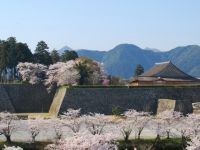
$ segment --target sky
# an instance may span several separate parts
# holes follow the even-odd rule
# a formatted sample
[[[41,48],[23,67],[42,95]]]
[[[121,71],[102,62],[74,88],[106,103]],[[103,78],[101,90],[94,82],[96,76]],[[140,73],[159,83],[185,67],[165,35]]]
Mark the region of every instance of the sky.
[[[27,43],[33,52],[38,41],[44,40],[49,45],[50,49],[59,49],[66,45],[74,49],[78,49],[109,50],[121,43],[129,43],[137,45],[142,48],[148,47],[151,48],[156,48],[165,51],[180,46],[191,45],[196,44],[200,45],[200,0],[0,0],[0,39],[6,39],[11,36],[16,37],[17,41]]]

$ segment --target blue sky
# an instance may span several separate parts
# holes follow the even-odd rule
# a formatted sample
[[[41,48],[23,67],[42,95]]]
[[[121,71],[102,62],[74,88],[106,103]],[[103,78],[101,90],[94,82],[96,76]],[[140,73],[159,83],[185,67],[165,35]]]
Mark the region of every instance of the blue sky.
[[[148,47],[153,48],[157,48],[161,50],[168,50],[177,46],[182,46],[192,44],[196,44],[200,45],[200,0],[0,0],[0,38],[5,39],[11,36],[15,36],[18,41],[26,42],[33,51],[38,41],[45,40],[51,49],[55,48],[58,49],[66,45],[67,45],[75,49],[84,48],[89,49],[108,50],[121,43],[131,43],[139,46],[143,48]]]

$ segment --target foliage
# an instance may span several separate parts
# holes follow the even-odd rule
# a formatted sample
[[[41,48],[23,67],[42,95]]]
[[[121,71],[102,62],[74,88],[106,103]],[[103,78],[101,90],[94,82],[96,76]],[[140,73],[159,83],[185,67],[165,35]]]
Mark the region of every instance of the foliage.
[[[79,84],[80,85],[89,85],[89,84],[91,85],[100,84],[103,74],[104,74],[102,69],[101,64],[93,60],[87,58],[81,57],[77,59],[76,60],[76,65],[75,67],[78,71],[80,75]]]
[[[61,121],[61,119],[57,118],[52,118],[48,120],[49,125],[50,123],[51,128],[53,128],[55,133],[55,140],[56,144],[59,140],[62,140],[63,136],[63,128],[62,130],[63,125]]]
[[[136,77],[142,74],[143,72],[144,74],[144,69],[142,65],[141,64],[137,64],[134,74],[135,78]]]
[[[76,68],[78,71],[80,75],[80,78],[78,83],[81,85],[85,84],[87,81],[88,76],[89,78],[89,72],[86,64],[84,63],[80,63],[80,62],[76,64]]]
[[[155,144],[155,139],[138,139],[140,140],[136,139],[130,140],[129,142],[121,141],[121,139],[118,143],[118,146],[119,150],[125,150],[123,149],[132,150],[134,146],[137,150],[182,150],[181,142],[181,138],[172,138],[170,139],[162,139],[158,142],[160,143]]]
[[[59,143],[55,144],[46,145],[45,150],[67,150],[65,149],[74,150],[110,150],[116,150],[118,149],[113,140],[113,139],[112,135],[107,134],[105,135],[97,135],[99,134],[92,135],[85,133],[80,133],[76,134],[72,137],[68,138],[64,140],[61,140]]]
[[[85,120],[86,127],[89,132],[93,135],[99,134],[99,135],[103,133],[104,128],[110,121],[105,115],[101,114],[93,113],[95,114],[92,114],[84,116]]]
[[[51,55],[52,62],[53,64],[57,63],[60,59],[60,56],[57,50],[53,49],[55,50],[52,50],[50,55]]]
[[[63,54],[61,56],[61,60],[64,62],[71,60],[76,60],[74,59],[78,58],[78,53],[77,55],[76,51],[73,51],[65,50]]]
[[[17,66],[17,68],[20,74],[22,81],[28,82],[32,84],[37,84],[43,82],[45,80],[46,76],[47,67],[41,64],[25,63],[19,63]]]
[[[129,110],[125,112],[124,111],[124,115],[126,119],[124,120],[119,120],[119,125],[118,129],[119,128],[124,139],[124,141],[128,141],[131,134],[135,128],[137,124],[138,118],[139,116],[143,115],[143,112],[137,112],[136,110],[132,109],[133,110]]]
[[[120,116],[122,113],[122,112],[119,106],[112,106],[112,115]]]
[[[48,51],[49,47],[47,45],[44,41],[42,41],[38,42],[38,43],[35,50],[34,58],[34,62],[46,65],[48,65],[52,64],[52,60],[49,52]]]
[[[181,118],[181,115],[183,115],[179,112],[178,112],[171,110],[167,110],[165,111],[164,111],[158,114],[158,117],[162,119],[163,122],[161,122],[162,124],[163,127],[164,125],[164,130],[165,130],[167,134],[167,138],[169,139],[170,138],[170,134],[172,129],[177,123]]]
[[[41,64],[25,63],[18,63],[17,68],[22,80],[28,82],[32,84],[43,83],[47,88],[50,91],[55,88],[61,86],[65,85],[69,85],[86,84],[95,84],[100,83],[101,78],[102,74],[101,69],[98,63],[94,62],[91,60],[87,60],[87,63],[85,58],[83,62],[79,59],[77,60],[72,60],[65,62],[58,62],[49,66],[50,67]]]
[[[34,143],[35,143],[36,138],[42,130],[44,130],[46,125],[48,125],[47,121],[46,123],[45,120],[37,118],[35,119],[29,119],[25,122],[28,122],[26,123],[24,128],[28,128],[27,129],[31,136],[31,142]]]
[[[11,80],[11,79],[13,80],[17,78],[17,72],[15,66],[20,62],[31,62],[33,57],[33,56],[30,50],[27,45],[28,44],[22,43],[18,43],[14,37],[10,37],[5,41],[1,41],[0,44],[0,77],[1,81]]]
[[[79,78],[80,77],[78,72],[75,68],[76,62],[72,60],[65,62],[59,62],[55,64],[49,66],[48,70],[46,72],[46,78],[45,85],[50,89],[52,89],[54,86],[59,87],[57,86],[68,85],[76,85]]]
[[[197,137],[195,137],[191,139],[192,140],[188,142],[187,150],[199,150],[200,148],[200,140],[199,136]]]
[[[55,142],[48,145],[46,147],[47,150],[58,149],[56,150],[75,149],[87,149],[91,150],[102,149],[117,149],[116,145],[119,141],[118,145],[119,149],[130,149],[137,148],[138,150],[143,149],[168,149],[172,150],[175,149],[179,150],[187,148],[189,150],[199,150],[200,140],[199,134],[200,128],[199,122],[200,114],[190,114],[186,116],[182,116],[179,112],[171,111],[165,111],[161,113],[156,116],[151,116],[150,113],[144,112],[139,112],[135,110],[129,110],[123,113],[123,116],[117,117],[106,116],[102,114],[92,114],[81,116],[80,109],[76,110],[72,109],[68,109],[66,113],[65,111],[59,118],[55,118],[44,120],[37,119],[33,120],[18,120],[14,114],[6,113],[0,113],[0,134],[2,134],[7,138],[7,142],[10,142],[9,147],[11,143],[10,138],[12,133],[20,129],[18,126],[26,131],[30,132],[33,140],[39,134],[41,130],[55,128],[55,136],[51,136],[54,138]],[[141,139],[140,135],[144,128],[151,129],[158,135],[155,139]],[[64,132],[66,127],[72,131],[72,135],[65,139],[62,136]],[[139,138],[132,140],[129,138],[132,133],[135,133]],[[181,138],[173,138],[172,136],[168,139],[168,132]],[[120,132],[123,137],[123,141],[115,139],[120,135]],[[28,128],[25,127],[26,123],[28,123]],[[186,137],[184,141],[182,137]],[[187,142],[187,145],[182,142]],[[18,145],[22,148],[24,146]]]
[[[107,77],[109,81],[109,84],[112,85],[125,85],[125,83],[122,79],[122,78],[116,76],[108,75],[108,77]]]
[[[50,144],[50,142],[41,141],[39,142],[31,143],[27,143],[22,141],[18,141],[18,142],[13,141],[12,143],[2,142],[0,142],[0,149],[1,149],[5,148],[5,144],[7,147],[16,147],[14,148],[20,147],[25,150],[43,150],[46,145]],[[19,150],[21,150],[20,148]]]
[[[83,120],[80,116],[80,109],[75,110],[73,109],[68,109],[67,112],[62,112],[64,113],[60,116],[62,120],[61,119],[61,124],[62,122],[63,126],[67,126],[69,128],[74,132],[72,133],[78,133],[80,129],[81,125],[83,121]]]
[[[12,146],[7,146],[5,145],[3,149],[4,150],[23,150],[21,147],[17,146],[18,147]]]
[[[0,136],[1,134],[5,136],[8,143],[12,142],[11,141],[11,136],[14,131],[18,128],[16,123],[15,120],[18,120],[17,116],[8,112],[1,112],[0,115]]]

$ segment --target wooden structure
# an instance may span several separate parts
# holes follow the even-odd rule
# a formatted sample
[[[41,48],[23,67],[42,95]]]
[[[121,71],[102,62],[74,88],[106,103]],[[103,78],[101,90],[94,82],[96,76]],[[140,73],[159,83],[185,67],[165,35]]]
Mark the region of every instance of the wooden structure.
[[[146,72],[139,76],[132,79],[129,83],[130,86],[170,86],[178,85],[183,86],[181,85],[187,86],[200,85],[200,80],[191,76],[187,74],[182,71],[177,67],[170,61],[165,62],[157,63],[155,65]]]

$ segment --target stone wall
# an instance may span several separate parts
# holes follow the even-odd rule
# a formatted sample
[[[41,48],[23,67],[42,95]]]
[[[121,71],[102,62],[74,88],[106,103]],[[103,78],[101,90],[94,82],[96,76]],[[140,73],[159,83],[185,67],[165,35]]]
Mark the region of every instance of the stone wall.
[[[20,84],[19,84],[0,84],[0,93],[4,92],[3,93],[5,94],[0,94],[0,100],[1,106],[8,106],[6,107],[0,107],[0,111],[5,111],[5,110],[13,112],[13,109],[11,108],[14,108],[14,111],[18,113],[27,112],[48,112],[49,110],[50,105],[53,99],[54,93],[50,94],[47,92],[45,87],[41,85]],[[6,94],[6,98],[5,100],[5,96]]]
[[[59,113],[65,111],[69,108],[75,108],[73,109],[81,108],[83,113],[94,112],[107,114],[111,114],[112,108],[114,106],[119,106],[123,112],[128,109],[135,109],[139,111],[147,111],[151,112],[156,113],[157,107],[158,99],[170,99],[177,100],[176,103],[175,109],[186,113],[192,112],[192,103],[196,102],[200,102],[200,86],[198,87],[137,87],[131,88],[125,87],[111,88],[113,87],[101,88],[75,88],[75,87],[67,89],[66,93],[63,100]],[[41,85],[17,84],[0,84],[0,111],[4,111],[6,110],[19,113],[22,112],[48,112],[54,96],[54,91],[51,95],[46,91],[45,87]]]
[[[60,113],[67,110],[69,108],[75,108],[73,109],[82,108],[82,113],[95,112],[107,114],[111,114],[112,106],[119,106],[123,112],[128,109],[135,109],[139,111],[147,111],[151,112],[156,113],[158,99],[172,99],[177,100],[175,110],[180,111],[186,113],[192,112],[192,102],[200,102],[200,87],[138,87],[130,88],[125,88],[72,88],[68,89],[64,98],[63,102],[61,106]]]

